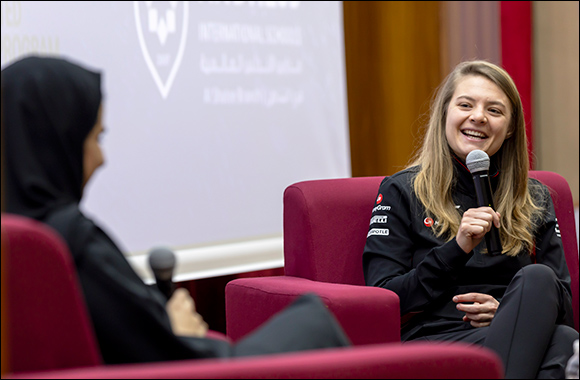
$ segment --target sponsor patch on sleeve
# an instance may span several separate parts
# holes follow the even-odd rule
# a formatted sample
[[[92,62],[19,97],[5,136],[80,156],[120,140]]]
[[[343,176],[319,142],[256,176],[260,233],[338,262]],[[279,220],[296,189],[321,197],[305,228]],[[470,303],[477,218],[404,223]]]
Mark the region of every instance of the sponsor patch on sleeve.
[[[389,229],[372,229],[368,232],[367,237],[367,238],[371,236],[377,235],[388,236],[389,234]]]
[[[391,206],[389,205],[378,205],[374,207],[372,211],[373,213],[379,211],[389,211],[391,210]]]
[[[376,215],[371,218],[370,225],[375,224],[386,224],[388,216],[386,215]]]

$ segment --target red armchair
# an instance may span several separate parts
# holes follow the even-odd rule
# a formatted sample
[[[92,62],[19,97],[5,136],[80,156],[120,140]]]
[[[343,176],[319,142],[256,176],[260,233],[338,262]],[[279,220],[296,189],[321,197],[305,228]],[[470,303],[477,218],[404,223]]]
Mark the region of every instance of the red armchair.
[[[294,297],[308,291],[318,293],[337,318],[354,344],[368,344],[400,341],[400,322],[398,297],[388,290],[364,286],[362,266],[362,255],[372,209],[382,177],[361,177],[299,182],[288,187],[284,194],[284,241],[285,275],[276,277],[246,278],[233,280],[226,285],[226,319],[228,336],[235,341],[251,331],[266,320],[268,316],[286,306]],[[530,176],[538,179],[550,188],[560,226],[567,262],[572,280],[575,325],[578,330],[578,248],[576,239],[573,204],[568,183],[559,174],[543,171],[531,171]]]
[[[567,265],[570,273],[571,279],[572,301],[575,327],[578,332],[579,328],[579,254],[574,212],[573,200],[569,185],[565,178],[556,173],[548,171],[535,171],[531,170],[529,174],[531,178],[536,178],[549,188],[552,197],[557,218],[560,229]]]
[[[300,182],[290,186],[284,191],[284,240],[285,276],[235,279],[226,285],[226,323],[228,336],[236,341],[264,322],[271,314],[284,308],[294,297],[308,291],[317,292],[336,316],[353,343],[357,345],[400,341],[400,329],[399,300],[395,293],[385,289],[365,286],[362,268],[362,255],[372,208],[382,177],[364,177]]]
[[[220,359],[189,360],[140,364],[104,365],[98,347],[70,254],[66,245],[52,229],[36,221],[17,216],[3,214],[1,218],[3,249],[8,278],[6,284],[8,327],[9,373],[2,378],[385,378],[434,378],[469,378],[474,375],[481,378],[501,378],[503,374],[501,363],[495,354],[483,349],[471,347],[455,346],[447,350],[436,349],[426,344],[411,344],[403,347],[389,344],[319,350],[276,355],[236,358],[228,360]]]

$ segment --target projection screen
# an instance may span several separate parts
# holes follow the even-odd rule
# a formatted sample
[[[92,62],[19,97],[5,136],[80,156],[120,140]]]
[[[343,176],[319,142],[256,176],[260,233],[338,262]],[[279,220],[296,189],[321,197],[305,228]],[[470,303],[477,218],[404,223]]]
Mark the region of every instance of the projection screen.
[[[116,240],[138,272],[147,281],[152,280],[146,262],[148,250],[158,246],[166,246],[176,250],[178,263],[174,280],[179,281],[237,273],[283,266],[282,239],[282,198],[284,189],[294,182],[313,179],[347,177],[351,175],[348,133],[341,2],[311,1],[71,1],[2,1],[1,67],[28,54],[55,55],[67,58],[103,73],[105,125],[107,130],[102,144],[107,162],[87,185],[81,208]]]

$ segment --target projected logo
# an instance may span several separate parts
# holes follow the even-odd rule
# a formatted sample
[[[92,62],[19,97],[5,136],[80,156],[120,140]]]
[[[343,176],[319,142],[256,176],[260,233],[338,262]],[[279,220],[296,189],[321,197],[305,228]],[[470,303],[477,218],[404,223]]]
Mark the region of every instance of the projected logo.
[[[149,70],[163,98],[167,98],[180,66],[185,48],[188,27],[189,7],[188,1],[134,1],[134,9],[137,31],[142,52]]]

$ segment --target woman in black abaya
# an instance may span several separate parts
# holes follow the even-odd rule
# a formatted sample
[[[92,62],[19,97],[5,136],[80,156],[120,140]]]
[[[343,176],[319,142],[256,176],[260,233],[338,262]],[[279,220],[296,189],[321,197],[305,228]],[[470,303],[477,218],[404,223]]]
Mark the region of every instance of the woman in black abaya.
[[[16,62],[2,70],[3,111],[5,132],[6,186],[6,211],[35,219],[47,224],[60,233],[70,248],[104,360],[108,363],[120,363],[263,354],[349,345],[348,339],[334,318],[315,295],[303,296],[247,338],[233,346],[224,341],[206,338],[207,325],[195,310],[193,301],[185,289],[178,289],[169,301],[154,287],[147,286],[133,270],[120,250],[103,230],[83,214],[79,208],[84,186],[104,160],[99,143],[99,136],[103,131],[102,114],[101,74],[64,59],[43,57],[27,57]]]

